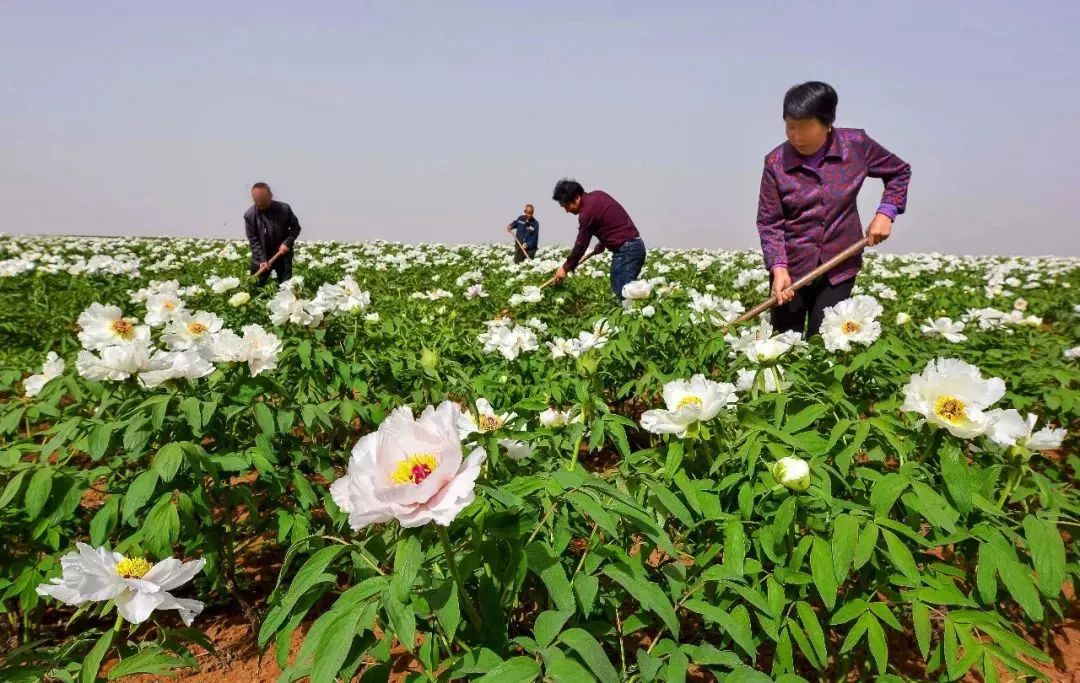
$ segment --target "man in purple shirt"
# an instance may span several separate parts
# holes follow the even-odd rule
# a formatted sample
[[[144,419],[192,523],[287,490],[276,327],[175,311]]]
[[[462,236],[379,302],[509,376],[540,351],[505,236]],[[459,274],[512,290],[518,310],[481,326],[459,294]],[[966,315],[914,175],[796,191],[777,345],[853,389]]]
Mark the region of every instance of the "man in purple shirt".
[[[622,205],[605,192],[598,190],[587,192],[576,180],[562,179],[555,186],[553,198],[567,212],[578,216],[579,226],[577,238],[569,256],[563,265],[555,273],[554,280],[559,283],[578,266],[592,238],[597,237],[598,244],[589,257],[608,249],[613,253],[610,274],[610,284],[617,300],[623,301],[622,289],[625,285],[638,278],[646,257],[646,249],[637,229],[632,220]]]
[[[838,98],[834,89],[822,82],[809,82],[791,88],[784,97],[783,111],[788,140],[766,155],[759,196],[757,222],[765,263],[771,273],[772,291],[780,304],[772,310],[772,323],[778,331],[798,330],[809,336],[818,333],[825,309],[849,297],[863,260],[860,253],[795,293],[790,290],[791,283],[860,239],[863,230],[856,203],[858,193],[866,177],[883,179],[884,191],[880,205],[866,232],[871,247],[889,238],[894,219],[905,210],[911,166],[875,142],[863,130],[833,128]]]

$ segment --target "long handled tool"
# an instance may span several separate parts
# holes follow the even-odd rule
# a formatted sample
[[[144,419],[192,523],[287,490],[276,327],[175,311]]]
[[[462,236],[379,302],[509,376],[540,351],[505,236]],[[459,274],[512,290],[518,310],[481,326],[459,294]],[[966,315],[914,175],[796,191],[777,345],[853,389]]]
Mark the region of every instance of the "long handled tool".
[[[868,245],[868,238],[863,237],[832,258],[825,262],[794,282],[789,289],[792,291],[796,291],[812,282],[819,277],[855,255]],[[753,307],[731,322],[723,329],[725,335],[731,327],[753,319],[777,304],[776,296],[771,296],[770,298]]]
[[[527,249],[521,241],[517,239],[517,237],[511,233],[514,240],[518,247],[526,258],[527,259],[531,260],[532,258],[528,253]]]
[[[256,272],[252,274],[251,278],[257,278],[265,272],[271,268],[274,263],[282,254],[282,252],[278,251],[266,263],[266,267],[260,267]]]
[[[594,251],[587,254],[578,262],[577,266],[579,267],[592,257],[598,253]],[[540,289],[545,288],[555,283],[556,278],[553,276],[540,285]]]

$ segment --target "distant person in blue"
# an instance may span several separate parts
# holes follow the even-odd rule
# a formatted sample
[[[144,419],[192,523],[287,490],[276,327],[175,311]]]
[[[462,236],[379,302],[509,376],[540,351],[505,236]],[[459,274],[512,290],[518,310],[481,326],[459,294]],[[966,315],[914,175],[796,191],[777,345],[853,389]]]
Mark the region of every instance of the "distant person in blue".
[[[244,214],[246,235],[252,251],[250,270],[252,274],[257,274],[259,287],[266,285],[272,269],[279,284],[289,280],[292,274],[292,249],[301,229],[298,219],[288,204],[274,200],[270,186],[263,182],[257,182],[252,187],[251,193],[253,204]],[[276,256],[276,260],[272,264],[268,262]]]
[[[507,226],[507,231],[514,234],[516,241],[514,262],[518,263],[526,259],[526,255],[530,259],[534,258],[538,247],[539,223],[534,217],[534,208],[532,204],[526,204],[522,215]],[[525,247],[524,252],[518,244],[519,243]]]

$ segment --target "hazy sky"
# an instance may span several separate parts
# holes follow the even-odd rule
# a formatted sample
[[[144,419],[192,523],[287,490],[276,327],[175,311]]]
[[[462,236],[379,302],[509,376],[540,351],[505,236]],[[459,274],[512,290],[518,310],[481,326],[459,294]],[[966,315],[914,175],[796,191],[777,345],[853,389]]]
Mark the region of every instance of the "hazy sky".
[[[1080,1],[739,2],[272,2],[48,2],[3,0],[0,17],[0,232],[240,236],[250,183],[270,181],[278,198],[293,204],[308,238],[460,242],[507,239],[499,230],[528,202],[536,203],[542,242],[570,242],[577,223],[549,199],[553,183],[564,174],[611,193],[627,207],[650,246],[758,247],[754,216],[763,155],[782,140],[781,100],[786,87],[811,78],[829,81],[841,94],[838,125],[860,127],[914,166],[908,211],[895,225],[891,251],[1080,255],[1080,39]],[[865,222],[880,198],[880,182],[868,180],[860,201]]]

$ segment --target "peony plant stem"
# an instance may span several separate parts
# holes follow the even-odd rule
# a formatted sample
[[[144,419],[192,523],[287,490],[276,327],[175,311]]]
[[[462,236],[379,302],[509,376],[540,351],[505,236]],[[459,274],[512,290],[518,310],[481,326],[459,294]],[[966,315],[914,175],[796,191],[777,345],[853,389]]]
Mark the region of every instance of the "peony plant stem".
[[[477,631],[481,630],[482,621],[466,590],[463,578],[460,574],[455,558],[453,549],[445,527],[441,525],[435,524],[436,529],[443,547],[449,571],[458,587],[459,597],[464,606],[467,617]]]

